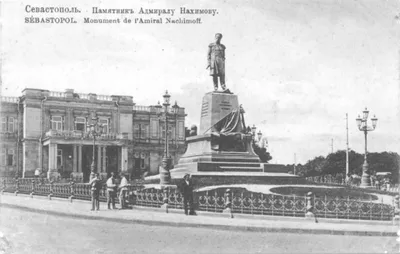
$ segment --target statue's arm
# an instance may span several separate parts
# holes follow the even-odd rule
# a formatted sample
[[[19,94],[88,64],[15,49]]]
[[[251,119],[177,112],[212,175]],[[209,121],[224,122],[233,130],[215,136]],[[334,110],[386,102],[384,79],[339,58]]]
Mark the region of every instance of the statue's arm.
[[[225,62],[225,51],[226,47],[223,45],[222,45],[224,50],[223,51],[223,59]]]
[[[208,67],[212,66],[211,65],[211,60],[212,46],[210,45],[209,44],[207,56],[208,63]]]

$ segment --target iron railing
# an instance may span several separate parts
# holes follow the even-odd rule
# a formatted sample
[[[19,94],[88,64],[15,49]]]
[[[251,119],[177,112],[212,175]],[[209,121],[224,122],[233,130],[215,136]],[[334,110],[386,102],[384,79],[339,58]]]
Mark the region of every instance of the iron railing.
[[[392,220],[395,214],[395,206],[399,211],[399,202],[396,196],[396,201],[391,204],[379,203],[379,201],[356,199],[344,199],[324,197],[318,197],[310,193],[303,197],[266,194],[249,192],[234,193],[232,192],[226,192],[222,195],[215,191],[207,191],[205,192],[195,192],[194,197],[195,209],[201,211],[219,213],[229,207],[232,213],[259,215],[288,216],[295,217],[305,217],[305,213],[312,212],[316,217],[325,218],[347,219],[364,220]],[[37,179],[22,179],[0,178],[0,191],[5,192],[54,197],[74,199],[87,200],[91,200],[91,187],[89,184],[72,182],[67,183],[42,182]],[[156,207],[160,207],[166,202],[171,209],[182,209],[183,205],[183,195],[176,189],[145,189],[141,182],[132,182],[128,187],[128,192],[132,198],[132,203],[137,206]],[[100,192],[100,201],[106,201],[106,188],[104,184]]]
[[[366,201],[359,199],[349,199],[330,198],[326,197],[322,198],[313,196],[309,199],[312,204],[307,204],[307,196],[302,197],[294,196],[286,196],[257,193],[249,193],[243,192],[238,195],[231,193],[227,195],[218,195],[217,192],[209,193],[208,191],[203,194],[195,193],[194,198],[197,210],[202,211],[218,213],[222,212],[227,206],[228,202],[233,213],[260,215],[269,215],[299,217],[304,217],[307,210],[307,206],[312,205],[315,217],[328,218],[347,219],[370,220],[391,220],[394,216],[395,209],[392,205],[370,201]],[[135,205],[151,207],[159,207],[164,204],[165,192],[157,189],[144,189],[136,191],[136,196]],[[169,207],[179,209],[183,208],[183,199],[182,195],[178,190],[167,192]]]

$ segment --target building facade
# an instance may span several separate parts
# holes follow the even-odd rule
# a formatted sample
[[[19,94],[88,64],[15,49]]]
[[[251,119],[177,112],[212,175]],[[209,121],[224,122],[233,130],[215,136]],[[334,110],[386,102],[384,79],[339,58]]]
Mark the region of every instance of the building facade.
[[[165,121],[159,116],[164,112],[164,108],[159,105],[151,106],[135,106],[132,96],[108,96],[93,94],[77,94],[71,88],[63,92],[55,92],[37,89],[24,89],[20,97],[13,98],[7,97],[2,97],[0,112],[1,122],[1,151],[0,174],[5,175],[13,175],[18,174],[23,177],[32,177],[38,168],[50,178],[60,176],[66,178],[73,177],[87,181],[89,177],[92,163],[94,158],[95,171],[106,177],[112,172],[124,172],[134,177],[138,177],[145,172],[150,175],[157,174],[164,150],[165,144]],[[175,163],[185,151],[185,110],[176,104],[168,109],[168,127],[169,149]],[[87,128],[95,121],[101,125],[101,135],[94,140]]]

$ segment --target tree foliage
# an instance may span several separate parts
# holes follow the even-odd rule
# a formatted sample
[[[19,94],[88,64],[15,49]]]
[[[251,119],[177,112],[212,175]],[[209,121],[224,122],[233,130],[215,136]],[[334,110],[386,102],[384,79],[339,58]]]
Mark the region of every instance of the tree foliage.
[[[346,171],[346,157],[345,150],[339,150],[338,152],[332,153],[325,157],[324,156],[320,156],[308,161],[303,165],[296,165],[296,174],[301,176],[332,175],[345,175]],[[397,153],[389,152],[382,152],[380,153],[368,153],[367,159],[369,166],[369,173],[380,172],[391,172],[393,182],[398,182],[400,161],[400,157]],[[349,170],[350,174],[355,174],[362,175],[362,167],[364,160],[364,155],[351,150],[349,152]]]

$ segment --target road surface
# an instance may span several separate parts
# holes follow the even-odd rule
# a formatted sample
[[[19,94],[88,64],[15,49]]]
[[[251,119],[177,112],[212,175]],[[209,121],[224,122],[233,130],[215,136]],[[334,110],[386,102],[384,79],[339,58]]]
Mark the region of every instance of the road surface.
[[[200,228],[193,228],[140,225],[131,223],[122,223],[61,217],[7,208],[0,207],[0,254],[2,247],[7,249],[6,253],[141,253],[364,253],[391,253],[397,250],[395,237],[382,237],[326,235],[269,233],[215,230]]]

